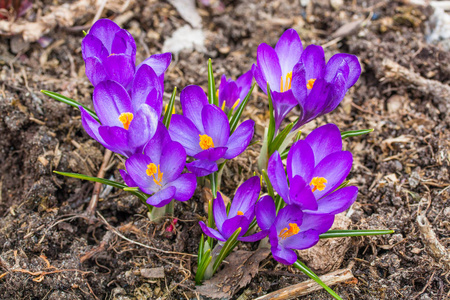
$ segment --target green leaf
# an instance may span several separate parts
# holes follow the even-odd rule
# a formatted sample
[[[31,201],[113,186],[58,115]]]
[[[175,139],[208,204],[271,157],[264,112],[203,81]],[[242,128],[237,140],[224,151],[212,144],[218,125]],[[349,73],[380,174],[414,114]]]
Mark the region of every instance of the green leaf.
[[[278,213],[280,209],[284,207],[285,206],[285,202],[284,201],[279,194],[275,198],[276,212]]]
[[[341,189],[345,187],[349,184],[350,181],[348,180],[346,180],[340,184],[335,190],[335,191]]]
[[[203,257],[204,245],[205,241],[204,240],[204,236],[202,233],[199,245],[198,254],[198,261],[201,262]]]
[[[230,122],[230,135],[234,132],[237,127],[238,124],[241,116],[250,98],[256,83],[253,83],[251,88],[248,93],[244,99],[238,107],[235,112]]]
[[[263,169],[262,171],[262,175],[267,187],[269,196],[270,196],[274,199],[275,197],[274,190],[272,185],[268,177],[266,170]]]
[[[200,285],[203,280],[205,272],[212,259],[212,256],[210,255],[211,251],[211,249],[208,249],[203,255],[203,261],[199,261],[199,264],[195,278],[195,281],[197,285]]]
[[[215,273],[222,262],[237,244],[237,239],[242,229],[240,226],[230,237],[225,243],[213,265],[213,274]]]
[[[170,121],[171,121],[172,113],[174,106],[175,99],[177,88],[175,87],[173,91],[172,95],[170,99],[166,110],[164,115],[163,122],[163,123],[167,129],[169,129]]]
[[[301,271],[312,279],[321,286],[331,295],[336,299],[341,300],[343,299],[338,295],[321,280],[318,276],[303,263],[301,261],[297,260],[293,265],[295,267],[299,270]]]
[[[139,191],[139,187],[126,187],[122,189],[125,191],[134,192]]]
[[[279,149],[279,148],[285,140],[294,125],[294,123],[290,123],[285,127],[281,133],[277,135],[274,141],[270,144],[269,149],[269,156],[271,156],[275,151]]]
[[[85,38],[86,35],[87,36],[88,33],[84,30],[82,30],[82,32]]]
[[[212,62],[211,57],[208,61],[208,99],[209,103],[218,106],[218,100],[216,96],[216,92],[214,76],[212,66]]]
[[[362,129],[364,130],[359,130],[349,131],[341,132],[341,138],[344,139],[348,137],[353,137],[362,135],[370,133],[374,131],[374,129]]]
[[[271,93],[270,87],[268,82],[267,84],[267,91],[269,106],[270,117],[269,122],[268,134],[267,137],[269,148],[270,150],[270,146],[273,140],[275,133],[275,127],[274,110]]]
[[[284,151],[280,154],[282,160],[286,159],[288,155],[290,149],[283,149],[283,144],[285,144],[284,142],[279,149],[279,153],[281,149],[282,150]],[[293,143],[294,143],[300,140],[300,139],[302,132],[297,129],[295,133],[294,131],[295,137]],[[289,136],[293,133],[291,132],[288,136],[285,141],[288,141],[291,137]],[[287,148],[287,145],[286,146]]]
[[[79,106],[81,106],[95,119],[100,123],[99,119],[94,111],[93,111],[82,104],[74,100],[60,94],[53,92],[45,90],[41,90],[42,93],[56,100],[64,103],[79,109]]]
[[[347,237],[362,236],[371,236],[376,235],[393,234],[395,230],[330,230],[320,235],[320,239],[333,238]]]

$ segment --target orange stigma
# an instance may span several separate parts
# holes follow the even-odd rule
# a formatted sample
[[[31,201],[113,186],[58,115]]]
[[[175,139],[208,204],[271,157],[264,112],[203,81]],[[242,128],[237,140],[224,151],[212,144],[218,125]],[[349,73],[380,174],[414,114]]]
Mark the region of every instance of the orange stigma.
[[[313,192],[317,190],[321,191],[325,189],[325,183],[327,183],[327,180],[323,177],[314,177],[311,181],[310,186],[313,186],[312,191]]]
[[[286,227],[281,230],[279,234],[279,237],[283,239],[285,239],[291,236],[298,234],[301,231],[296,223],[289,223],[289,229]]]
[[[244,213],[240,211],[239,212],[238,210],[237,215],[244,215]]]
[[[162,186],[161,183],[163,177],[163,173],[160,170],[160,165],[157,166],[153,163],[151,163],[147,165],[147,168],[146,172],[147,176],[152,177],[153,177],[153,180],[157,185]],[[157,174],[157,178],[156,176]]]
[[[286,76],[285,82],[283,82],[283,76],[281,77],[280,84],[280,92],[284,92],[290,89],[291,89],[292,76],[292,72],[288,72]]]
[[[133,119],[133,114],[128,112],[120,114],[119,119],[122,123],[125,129],[128,130],[131,122]]]
[[[307,83],[307,89],[310,90],[313,88],[314,82],[317,80],[315,79],[309,79]]]
[[[214,143],[211,137],[205,134],[203,135],[199,135],[200,139],[200,140],[199,144],[202,149],[202,150],[206,150],[212,148],[214,148]]]

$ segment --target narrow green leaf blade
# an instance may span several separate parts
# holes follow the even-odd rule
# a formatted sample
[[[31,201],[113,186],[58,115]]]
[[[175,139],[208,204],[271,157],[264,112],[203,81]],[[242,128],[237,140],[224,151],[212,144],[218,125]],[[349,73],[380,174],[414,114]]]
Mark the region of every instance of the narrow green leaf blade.
[[[232,134],[235,130],[236,129],[239,122],[241,116],[250,98],[256,83],[253,83],[251,88],[248,93],[244,99],[238,107],[233,115],[233,116],[230,122],[230,134]]]
[[[321,286],[331,295],[336,299],[338,300],[342,300],[342,298],[338,295],[321,280],[318,276],[303,263],[301,261],[297,260],[293,265],[295,267],[299,270],[301,271],[312,279]]]
[[[269,106],[270,115],[268,133],[268,137],[267,135],[268,140],[269,150],[275,134],[275,127],[274,110],[271,93],[270,87],[268,82],[267,84],[267,91]]]
[[[269,196],[270,196],[274,199],[275,197],[274,190],[272,185],[268,177],[267,171],[263,169],[262,171],[262,175],[267,187]]]
[[[171,119],[174,106],[175,99],[176,95],[177,88],[175,87],[172,94],[170,99],[166,110],[164,115],[163,122],[163,123],[168,130],[169,128],[169,127]]]
[[[209,103],[218,106],[218,100],[215,94],[216,94],[215,82],[214,77],[211,57],[208,61],[208,99]]]
[[[212,259],[212,256],[210,255],[211,251],[211,249],[209,249],[204,253],[203,258],[203,260],[198,262],[199,266],[198,264],[197,272],[195,278],[196,285],[200,285],[203,280],[205,272]]]
[[[213,265],[213,274],[215,273],[222,262],[231,251],[237,244],[237,239],[242,229],[240,226],[230,237],[225,243]]]
[[[329,230],[329,231],[320,235],[320,239],[333,238],[345,237],[364,236],[372,236],[377,235],[392,234],[396,231],[392,230]]]
[[[290,123],[285,127],[281,133],[277,135],[274,141],[270,144],[269,149],[269,156],[271,156],[275,151],[279,149],[279,148],[286,138],[294,125],[294,123]]]
[[[204,245],[205,241],[204,240],[204,236],[202,233],[199,245],[198,254],[198,261],[201,262],[203,257]]]
[[[88,176],[86,175],[75,173],[62,172],[56,171],[52,171],[56,174],[79,179],[97,182],[108,185],[118,188],[123,189],[128,187],[127,185],[123,184],[117,182],[102,178]]]
[[[361,130],[357,130],[341,132],[341,138],[344,139],[348,137],[353,137],[362,135],[370,133],[374,131],[374,129],[363,129]]]
[[[78,102],[72,99],[57,93],[45,90],[41,90],[42,93],[56,100],[74,107],[78,109],[80,105],[81,106],[95,119],[99,122],[100,122],[95,112]]]

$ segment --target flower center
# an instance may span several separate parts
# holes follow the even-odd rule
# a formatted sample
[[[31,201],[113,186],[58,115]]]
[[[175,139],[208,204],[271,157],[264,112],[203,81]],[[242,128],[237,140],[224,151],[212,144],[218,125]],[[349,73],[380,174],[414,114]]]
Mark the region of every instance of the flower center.
[[[199,144],[202,149],[205,150],[212,148],[214,148],[214,144],[212,138],[209,136],[205,134],[203,135],[199,135],[200,139],[200,140]]]
[[[310,90],[313,88],[314,82],[317,80],[315,79],[309,79],[307,83],[307,89]]]
[[[327,183],[327,180],[323,177],[315,177],[311,180],[310,185],[311,186],[313,186],[312,191],[313,192],[317,190],[321,191],[325,189],[325,183]]]
[[[163,174],[160,169],[160,165],[157,165],[157,166],[153,163],[151,163],[147,165],[147,169],[146,172],[147,176],[152,177],[153,177],[153,180],[157,185],[162,186],[161,183],[163,176]]]
[[[289,223],[289,229],[286,227],[281,230],[279,234],[279,237],[283,239],[285,239],[291,236],[298,234],[301,231],[296,223]]]
[[[122,123],[125,129],[128,130],[131,122],[133,118],[133,114],[129,112],[124,113],[120,114],[119,119]]]
[[[284,92],[290,89],[291,89],[292,73],[293,72],[288,72],[286,76],[284,83],[283,80],[283,76],[281,77],[280,84],[280,92]]]
[[[243,215],[245,214],[241,211],[239,211],[238,210],[237,215]]]

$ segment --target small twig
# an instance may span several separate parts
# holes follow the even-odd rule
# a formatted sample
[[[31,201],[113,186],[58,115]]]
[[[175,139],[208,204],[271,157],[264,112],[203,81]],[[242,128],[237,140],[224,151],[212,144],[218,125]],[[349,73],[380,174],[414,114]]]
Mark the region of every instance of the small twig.
[[[86,210],[86,215],[90,217],[94,216],[99,198],[100,190],[101,192],[102,183],[96,182],[94,186],[93,194],[90,201],[88,208]],[[106,148],[102,164],[99,171],[97,175],[98,178],[103,178],[105,174],[105,169],[107,166],[111,158],[112,152]]]
[[[271,299],[284,300],[292,299],[301,296],[306,295],[323,288],[315,282],[315,281],[311,279],[292,286],[287,287],[260,297],[255,300],[267,300]],[[350,269],[341,269],[330,273],[329,273],[319,277],[326,285],[331,286],[340,283],[351,281],[354,277]]]
[[[450,255],[446,249],[439,241],[430,224],[428,220],[424,214],[419,214],[416,219],[417,224],[420,232],[420,236],[424,244],[426,249],[429,254],[438,264],[442,264],[446,270],[450,270]]]
[[[122,234],[114,227],[108,223],[104,217],[97,211],[97,213],[101,220],[108,228],[108,229],[121,238],[129,242],[140,246],[148,249],[168,254],[174,254],[178,255],[187,256],[197,257],[197,255],[196,255],[185,253],[171,251],[167,251],[153,247],[152,247],[148,245],[137,242],[126,237]]]
[[[424,287],[417,295],[412,298],[413,300],[417,298],[426,291],[427,288],[429,287],[433,280],[436,272],[436,270],[435,270],[430,277],[430,278],[427,283]]]

